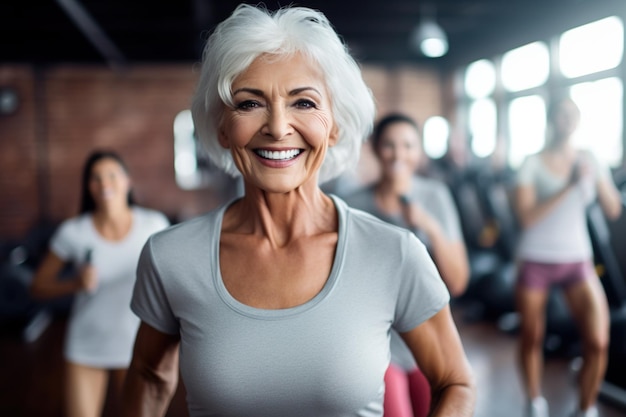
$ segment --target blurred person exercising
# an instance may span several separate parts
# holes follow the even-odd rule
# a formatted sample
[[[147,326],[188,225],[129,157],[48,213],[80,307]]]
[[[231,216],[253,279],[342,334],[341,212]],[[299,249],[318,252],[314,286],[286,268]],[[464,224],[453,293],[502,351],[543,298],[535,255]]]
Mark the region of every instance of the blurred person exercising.
[[[579,328],[583,344],[583,365],[579,375],[579,402],[573,417],[597,417],[598,413],[595,405],[600,385],[605,373],[609,340],[609,313],[606,297],[594,268],[592,248],[586,222],[586,207],[597,197],[606,216],[611,219],[620,217],[622,204],[620,196],[613,182],[610,171],[599,163],[592,153],[576,149],[571,140],[580,122],[580,110],[570,98],[562,98],[554,102],[547,112],[549,132],[544,150],[526,157],[517,174],[516,197],[516,211],[522,230],[518,247],[518,282],[516,288],[516,304],[521,317],[519,348],[520,365],[525,389],[528,398],[527,417],[545,417],[549,416],[548,403],[541,392],[546,305],[551,287],[556,286],[563,292],[572,316]]]
[[[113,151],[95,151],[87,158],[82,177],[82,197],[80,215],[63,222],[52,237],[49,251],[37,269],[31,288],[34,298],[43,299],[70,295],[74,296],[65,339],[64,354],[66,362],[64,392],[65,416],[70,417],[96,417],[102,414],[110,374],[115,391],[121,392],[126,370],[130,362],[133,344],[140,320],[129,309],[140,251],[150,235],[167,227],[170,223],[162,213],[135,205],[131,193],[131,182],[127,168],[120,156]],[[64,266],[69,262],[75,265],[78,275],[71,277],[61,277]]]
[[[346,201],[350,206],[366,211],[387,222],[413,231],[425,244],[452,297],[460,296],[465,290],[469,279],[469,266],[456,206],[447,187],[443,182],[418,175],[417,171],[425,156],[418,124],[412,118],[400,113],[393,113],[384,117],[377,123],[372,136],[372,147],[381,167],[381,176],[377,182],[346,197]],[[410,351],[395,330],[391,335],[391,364],[385,376],[386,387],[385,396],[385,417],[426,417],[431,405],[429,383],[417,366]]]

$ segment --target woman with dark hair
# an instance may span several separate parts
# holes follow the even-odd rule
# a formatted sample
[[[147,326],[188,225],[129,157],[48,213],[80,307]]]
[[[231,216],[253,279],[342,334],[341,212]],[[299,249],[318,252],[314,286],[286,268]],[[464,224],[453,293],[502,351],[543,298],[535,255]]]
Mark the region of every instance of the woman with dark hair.
[[[612,180],[610,170],[599,162],[591,152],[578,149],[573,145],[573,136],[580,122],[580,110],[571,98],[555,99],[547,114],[549,133],[545,145],[541,151],[526,158],[517,173],[516,186],[516,211],[522,230],[517,250],[518,272],[516,299],[521,321],[519,345],[520,363],[524,386],[528,398],[527,417],[548,417],[548,402],[542,395],[541,388],[546,307],[550,289],[554,287],[562,291],[574,319],[579,327],[583,348],[583,364],[579,377],[579,399],[573,417],[597,417],[596,400],[606,367],[609,338],[609,314],[607,300],[593,264],[592,247],[587,226],[586,213],[587,205],[597,198],[607,218],[614,219],[620,216],[622,205],[620,195]]]
[[[92,179],[92,169],[95,164],[101,160],[106,158],[116,162],[124,173],[128,176],[129,170],[125,163],[117,153],[109,150],[98,150],[91,153],[85,163],[82,175],[82,178],[80,214],[96,211],[96,202],[93,195],[89,190]],[[129,188],[126,199],[128,207],[134,205],[134,199],[131,188]]]
[[[64,221],[52,237],[49,252],[40,264],[31,286],[31,292],[35,298],[44,299],[68,295],[74,296],[65,342],[64,353],[66,362],[65,401],[65,415],[69,417],[96,417],[101,416],[110,375],[114,387],[120,391],[132,352],[132,346],[139,323],[129,307],[139,254],[148,237],[169,225],[167,218],[161,213],[134,205],[128,171],[120,156],[110,151],[96,151],[89,156],[84,167],[82,179],[82,198],[79,216]],[[72,277],[59,277],[67,262],[74,264],[77,274]]]
[[[417,175],[417,171],[425,156],[422,146],[419,126],[415,120],[402,113],[392,113],[382,118],[375,127],[372,137],[372,147],[381,167],[380,179],[374,184],[357,191],[344,199],[350,206],[363,210],[387,222],[410,230],[415,233],[426,246],[448,290],[453,297],[460,296],[466,288],[469,277],[468,260],[455,204],[446,185],[440,181]],[[385,417],[424,417],[430,412],[431,398],[430,384],[416,364],[410,351],[396,331],[391,333],[391,364],[385,376]]]

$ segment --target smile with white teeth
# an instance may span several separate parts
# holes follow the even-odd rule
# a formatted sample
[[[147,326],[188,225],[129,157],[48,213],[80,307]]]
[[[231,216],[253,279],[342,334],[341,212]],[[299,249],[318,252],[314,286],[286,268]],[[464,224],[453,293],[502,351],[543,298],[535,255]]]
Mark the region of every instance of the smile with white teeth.
[[[279,151],[271,151],[260,149],[256,149],[255,153],[263,158],[273,160],[289,160],[294,158],[299,155],[303,151],[300,149],[295,149]]]

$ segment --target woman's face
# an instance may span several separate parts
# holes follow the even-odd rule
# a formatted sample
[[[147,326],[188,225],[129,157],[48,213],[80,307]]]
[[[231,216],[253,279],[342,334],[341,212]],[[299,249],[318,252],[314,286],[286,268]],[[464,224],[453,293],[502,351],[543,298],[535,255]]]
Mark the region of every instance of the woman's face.
[[[317,174],[329,147],[337,142],[337,132],[332,113],[330,96],[320,69],[297,53],[289,58],[260,55],[249,68],[235,79],[232,85],[234,108],[226,107],[220,128],[219,140],[222,146],[229,148],[236,164],[246,182],[268,192],[285,192],[293,190],[311,180],[317,181]]]
[[[127,204],[128,194],[130,190],[130,180],[124,168],[115,160],[111,158],[103,158],[95,163],[92,167],[89,179],[89,191],[95,202],[96,208],[101,208],[108,206],[123,204]]]
[[[413,175],[418,167],[422,153],[420,145],[420,138],[419,134],[411,124],[404,122],[396,122],[387,126],[382,133],[378,146],[377,152],[381,165],[383,175],[388,178],[407,177]]]
[[[565,100],[560,102],[554,116],[554,125],[558,137],[565,138],[572,135],[578,127],[580,120],[580,112],[574,102],[570,100]]]

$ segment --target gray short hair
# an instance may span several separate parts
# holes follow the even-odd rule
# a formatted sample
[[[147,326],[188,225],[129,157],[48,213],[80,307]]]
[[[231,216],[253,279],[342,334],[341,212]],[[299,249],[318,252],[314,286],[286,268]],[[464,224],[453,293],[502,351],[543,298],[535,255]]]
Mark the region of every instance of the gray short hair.
[[[204,145],[212,162],[229,174],[235,176],[240,175],[229,150],[222,147],[218,141],[218,131],[224,106],[233,106],[231,86],[235,78],[247,69],[256,58],[263,54],[289,55],[300,52],[318,64],[324,73],[326,84],[331,96],[333,117],[338,128],[339,138],[337,144],[329,149],[319,174],[320,183],[329,180],[357,164],[362,143],[371,134],[375,113],[375,107],[372,93],[363,80],[359,67],[327,19],[321,12],[303,7],[287,7],[271,12],[264,8],[242,4],[235,9],[230,17],[219,24],[209,38],[204,50],[200,78],[192,102],[191,110],[197,135]]]

